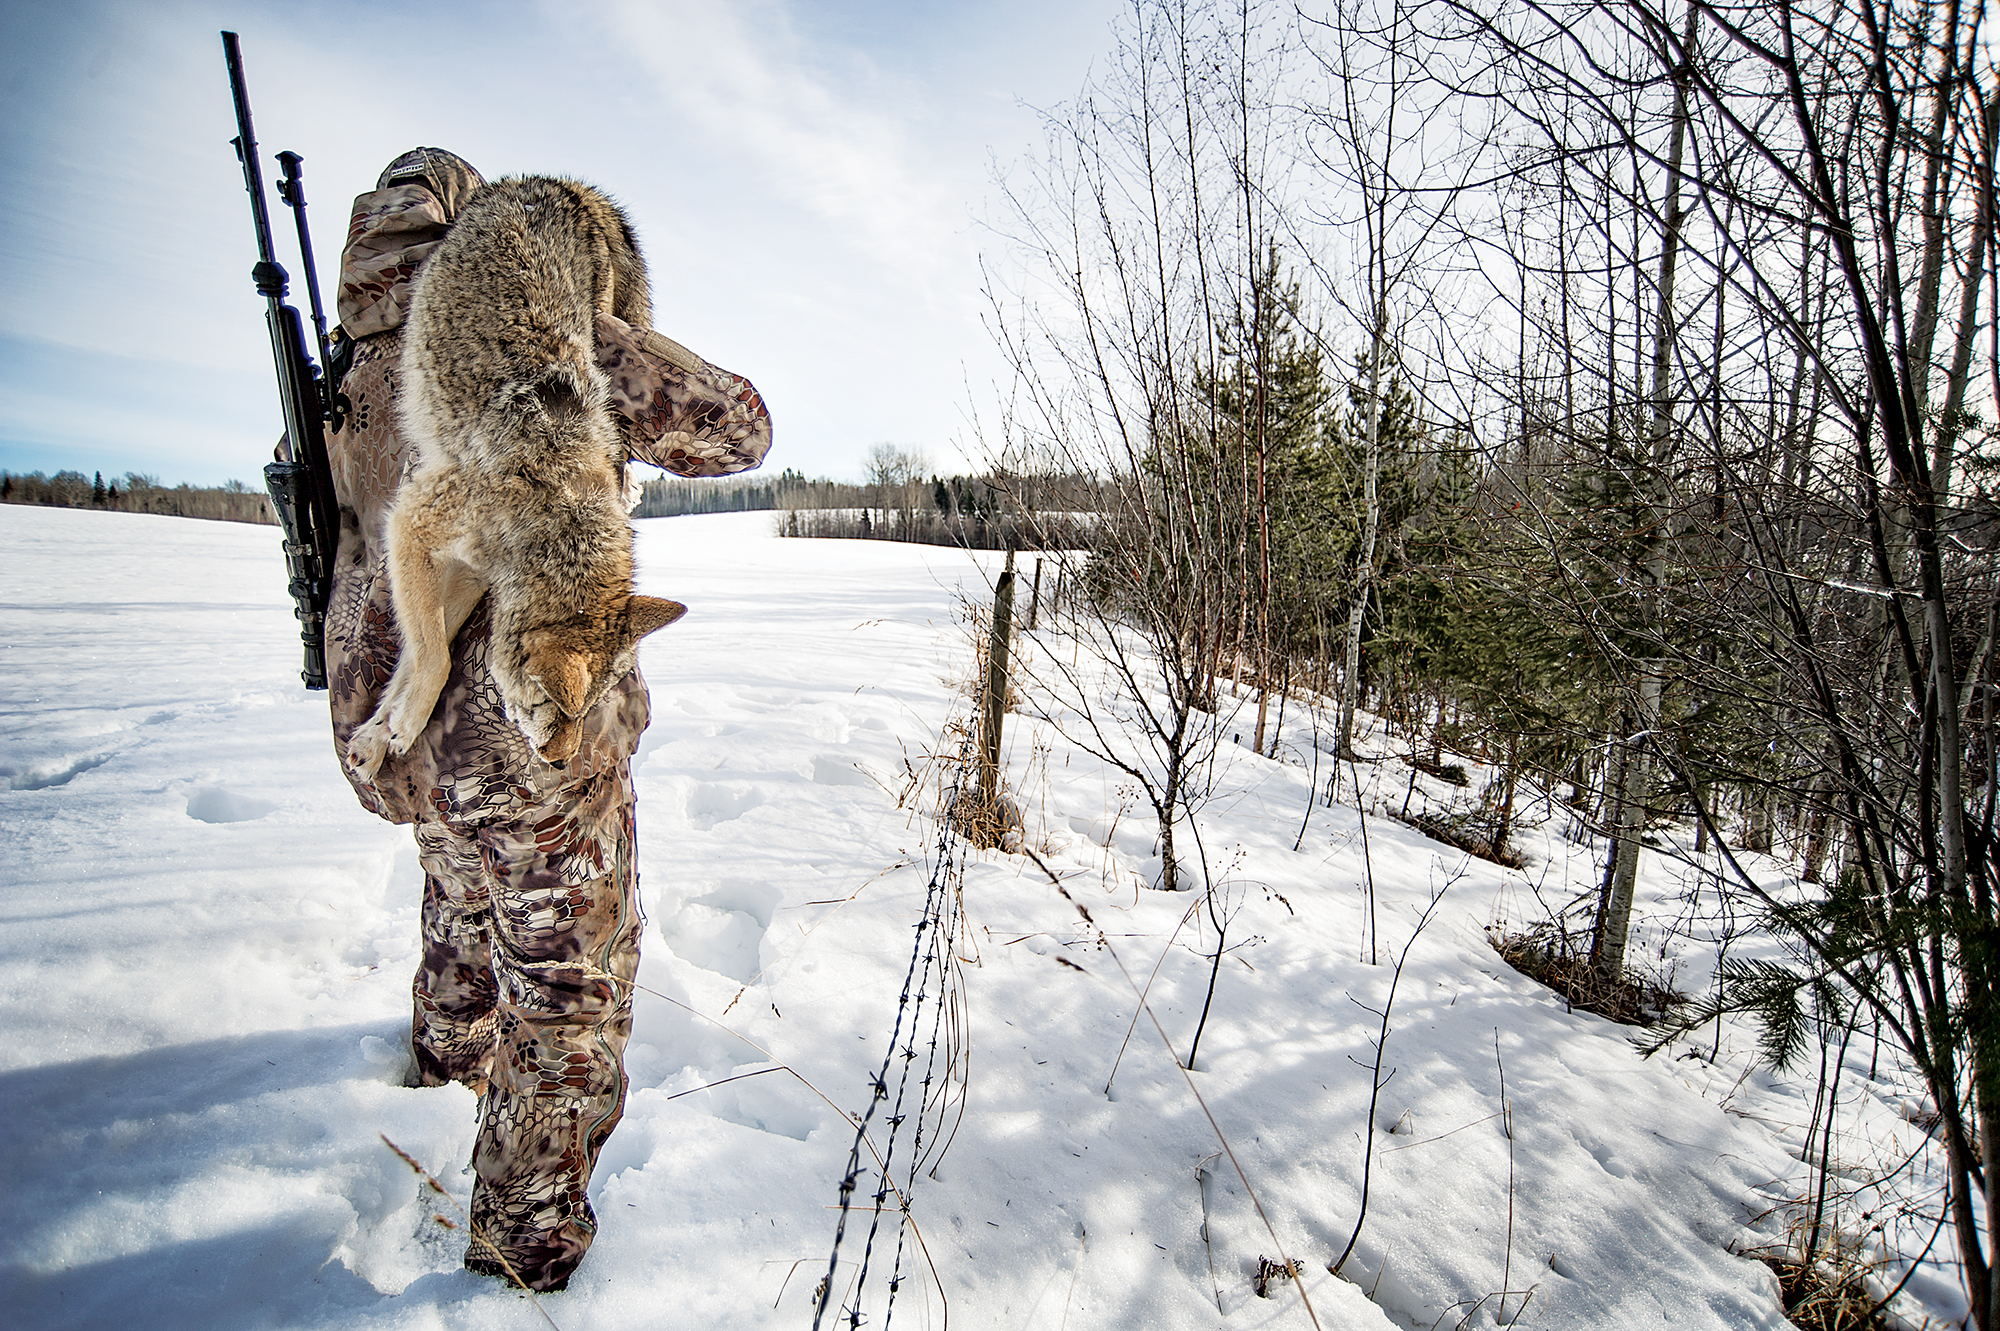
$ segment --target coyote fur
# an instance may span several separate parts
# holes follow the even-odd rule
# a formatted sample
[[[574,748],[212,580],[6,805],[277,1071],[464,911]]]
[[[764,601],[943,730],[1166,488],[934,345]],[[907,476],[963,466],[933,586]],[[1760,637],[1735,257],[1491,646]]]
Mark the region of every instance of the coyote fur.
[[[632,532],[624,503],[626,450],[595,355],[595,317],[604,312],[642,328],[651,325],[647,276],[627,219],[608,196],[566,178],[524,177],[500,180],[478,191],[418,276],[401,356],[398,416],[415,460],[387,516],[387,563],[402,652],[377,709],[349,740],[348,762],[370,780],[388,754],[405,754],[427,724],[449,674],[453,639],[483,595],[491,595],[490,668],[509,717],[546,761],[561,766],[580,748],[584,718],[634,664],[638,639],[682,616],[684,605],[632,593]]]

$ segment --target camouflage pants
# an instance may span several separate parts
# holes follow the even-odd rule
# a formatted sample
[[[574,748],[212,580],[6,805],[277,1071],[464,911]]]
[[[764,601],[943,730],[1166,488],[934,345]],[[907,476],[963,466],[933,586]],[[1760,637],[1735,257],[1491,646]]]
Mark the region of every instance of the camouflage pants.
[[[549,802],[471,826],[448,821],[421,822],[414,829],[426,878],[422,916],[423,958],[414,983],[413,1045],[420,1084],[466,1083],[480,1093],[471,1218],[475,1231],[496,1246],[529,1287],[562,1289],[595,1235],[595,1217],[585,1195],[596,1157],[622,1114],[625,1089],[622,1053],[627,1040],[641,923],[636,894],[633,794],[628,763],[623,763],[562,791]],[[505,1266],[475,1237],[465,1259],[469,1269],[504,1276]]]

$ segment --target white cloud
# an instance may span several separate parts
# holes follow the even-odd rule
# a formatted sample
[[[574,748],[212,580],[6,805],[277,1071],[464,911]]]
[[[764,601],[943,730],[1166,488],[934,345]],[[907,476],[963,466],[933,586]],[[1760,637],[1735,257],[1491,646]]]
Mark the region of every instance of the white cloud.
[[[626,57],[653,80],[653,93],[713,149],[724,149],[733,170],[753,178],[771,202],[831,228],[831,238],[872,260],[929,266],[943,259],[937,239],[957,229],[963,210],[961,167],[912,134],[916,121],[892,108],[918,102],[927,91],[908,77],[892,77],[859,52],[832,63],[798,34],[784,9],[771,3],[728,6],[693,3],[662,5],[624,0],[596,10],[593,21],[603,35],[627,38]]]
[[[534,171],[573,173],[609,188],[632,212],[649,255],[662,328],[760,385],[780,429],[773,463],[813,472],[853,473],[874,441],[924,445],[945,466],[965,416],[965,380],[991,378],[991,351],[978,324],[977,215],[991,146],[1006,158],[1028,147],[1035,125],[1011,97],[1047,102],[1073,91],[1103,43],[1110,0],[1024,0],[1013,8],[925,6],[898,0],[751,0],[736,4],[616,0],[596,8],[523,0],[468,9],[82,0],[62,8],[9,7],[0,106],[14,128],[0,150],[0,334],[37,353],[0,367],[0,431],[10,467],[84,465],[69,452],[101,448],[144,418],[92,354],[103,348],[215,386],[268,356],[249,268],[253,255],[217,29],[241,30],[263,150],[304,153],[322,275],[331,285],[349,197],[370,187],[381,164],[417,142],[451,147],[491,174]],[[199,480],[250,474],[269,450],[260,412],[154,393],[162,475]],[[77,404],[74,425],[44,406],[66,398]],[[289,224],[279,214],[281,256],[292,253]],[[208,433],[208,455],[183,449]]]

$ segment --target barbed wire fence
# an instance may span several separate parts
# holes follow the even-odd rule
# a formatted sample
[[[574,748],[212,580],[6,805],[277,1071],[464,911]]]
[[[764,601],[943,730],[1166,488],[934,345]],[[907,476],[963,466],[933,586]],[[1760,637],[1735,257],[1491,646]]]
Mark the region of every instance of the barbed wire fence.
[[[887,1047],[871,1079],[868,1107],[855,1116],[855,1134],[839,1189],[838,1217],[827,1269],[815,1293],[813,1329],[845,1327],[850,1331],[870,1324],[866,1310],[879,1246],[886,1246],[885,1217],[893,1217],[894,1243],[881,1302],[881,1328],[890,1327],[901,1287],[908,1275],[912,1240],[920,1251],[924,1240],[909,1211],[918,1181],[948,1149],[964,1111],[968,1050],[964,1037],[964,988],[956,942],[962,923],[961,889],[969,845],[953,823],[972,762],[971,735],[963,732],[956,761],[944,762],[926,892]],[[869,1217],[854,1275],[843,1294],[836,1298],[842,1250],[858,1212]],[[886,1139],[878,1149],[870,1140],[870,1130],[886,1107]],[[872,1177],[874,1186],[861,1206],[855,1199]],[[902,1183],[895,1182],[900,1158]]]

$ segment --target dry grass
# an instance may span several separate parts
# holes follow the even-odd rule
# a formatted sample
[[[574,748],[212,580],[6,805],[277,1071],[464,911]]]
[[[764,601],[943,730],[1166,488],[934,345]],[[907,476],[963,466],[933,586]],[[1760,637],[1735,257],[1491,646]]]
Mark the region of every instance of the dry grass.
[[[1254,1294],[1260,1298],[1272,1298],[1270,1288],[1273,1283],[1297,1279],[1301,1273],[1300,1263],[1295,1259],[1289,1262],[1273,1261],[1260,1255],[1252,1281]]]
[[[1761,1258],[1778,1278],[1784,1308],[1790,1323],[1807,1331],[1886,1331],[1888,1324],[1876,1299],[1869,1291],[1856,1262],[1836,1260],[1832,1265],[1817,1263],[1807,1267],[1790,1258],[1766,1255]]]
[[[1688,996],[1672,988],[1666,979],[1628,967],[1614,983],[1601,974],[1584,950],[1572,947],[1570,936],[1542,930],[1506,933],[1489,930],[1489,940],[1495,951],[1515,969],[1562,995],[1572,1010],[1581,1009],[1630,1026],[1653,1026],[1667,1019],[1689,1002]]]
[[[958,797],[951,809],[951,820],[959,833],[974,846],[983,850],[998,849],[1008,853],[1018,853],[1024,844],[1022,815],[1014,801],[1005,794],[989,801],[978,790],[969,790]]]
[[[1495,846],[1490,839],[1490,833],[1476,820],[1469,817],[1420,812],[1402,813],[1386,809],[1379,812],[1420,831],[1432,839],[1451,846],[1477,858],[1518,870],[1525,866],[1525,859],[1506,845]]]
[[[1882,1331],[1909,1323],[1885,1315],[1884,1309],[1923,1265],[1944,1224],[1942,1214],[1928,1244],[1906,1265],[1895,1247],[1866,1242],[1868,1235],[1882,1229],[1859,1230],[1849,1205],[1852,1197],[1828,1196],[1819,1226],[1808,1222],[1814,1199],[1809,1195],[1782,1208],[1786,1238],[1769,1246],[1736,1250],[1765,1264],[1778,1280],[1782,1304],[1790,1323],[1807,1331]],[[1865,1226],[1870,1214],[1863,1211],[1858,1221]],[[1892,1280],[1899,1265],[1904,1274]]]

